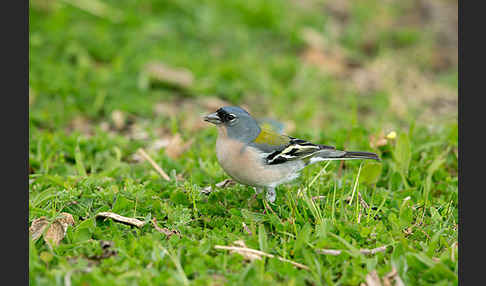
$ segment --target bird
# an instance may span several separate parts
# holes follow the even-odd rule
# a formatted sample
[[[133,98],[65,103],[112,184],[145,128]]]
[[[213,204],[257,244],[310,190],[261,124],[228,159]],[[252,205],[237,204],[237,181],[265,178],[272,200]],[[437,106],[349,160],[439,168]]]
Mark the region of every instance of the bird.
[[[216,142],[216,153],[217,161],[225,172],[233,179],[241,184],[254,187],[257,195],[266,189],[265,197],[270,203],[274,203],[276,199],[276,186],[295,180],[300,176],[300,171],[310,165],[318,162],[332,160],[343,160],[366,159],[381,161],[378,155],[370,152],[354,151],[341,151],[332,146],[313,143],[286,135],[266,126],[260,125],[258,120],[254,118],[243,108],[236,106],[225,106],[220,108],[215,112],[204,116],[203,120],[215,125],[218,130],[218,136]]]

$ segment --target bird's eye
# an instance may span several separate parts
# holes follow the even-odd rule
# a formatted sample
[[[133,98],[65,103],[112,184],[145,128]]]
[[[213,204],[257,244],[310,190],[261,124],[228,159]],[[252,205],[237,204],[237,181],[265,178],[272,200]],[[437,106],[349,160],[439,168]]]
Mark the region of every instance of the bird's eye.
[[[229,121],[234,121],[236,118],[236,116],[232,114],[229,114],[228,117]]]

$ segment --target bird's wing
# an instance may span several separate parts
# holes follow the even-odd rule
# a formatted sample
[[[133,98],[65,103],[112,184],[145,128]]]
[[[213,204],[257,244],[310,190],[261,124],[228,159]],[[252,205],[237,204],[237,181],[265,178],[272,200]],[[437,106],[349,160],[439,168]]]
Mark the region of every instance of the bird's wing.
[[[311,143],[307,141],[291,137],[290,138],[290,142],[285,147],[280,150],[276,150],[267,156],[267,164],[273,165],[274,164],[279,164],[294,160],[302,160],[306,161],[307,159],[324,150],[335,150],[335,147],[331,146],[321,145]]]
[[[270,129],[262,128],[259,135],[250,145],[264,153],[266,163],[271,165],[284,163],[293,160],[302,160],[310,157],[317,152],[327,149],[328,150],[336,150],[333,146],[320,145],[311,143],[307,141],[299,139],[282,134],[277,133]]]

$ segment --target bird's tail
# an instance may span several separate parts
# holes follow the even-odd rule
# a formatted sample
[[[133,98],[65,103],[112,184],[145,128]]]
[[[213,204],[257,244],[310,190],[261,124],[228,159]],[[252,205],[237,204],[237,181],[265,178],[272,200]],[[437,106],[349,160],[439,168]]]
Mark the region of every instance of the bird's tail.
[[[381,161],[381,160],[377,154],[369,152],[355,151],[345,151],[345,152],[342,158],[349,159],[370,159],[374,160]]]
[[[381,160],[377,154],[369,152],[355,151],[343,151],[332,149],[324,149],[317,152],[312,155],[309,159],[308,165],[316,162],[334,160],[343,160],[364,159],[370,159],[374,160],[381,161]]]

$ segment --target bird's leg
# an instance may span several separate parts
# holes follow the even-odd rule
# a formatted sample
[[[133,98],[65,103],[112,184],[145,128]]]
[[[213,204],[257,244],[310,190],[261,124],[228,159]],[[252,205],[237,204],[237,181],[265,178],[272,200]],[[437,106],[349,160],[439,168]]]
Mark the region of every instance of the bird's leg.
[[[255,191],[255,193],[256,194],[252,195],[252,200],[255,199],[256,199],[257,195],[261,193],[263,190],[263,188],[261,187],[253,187]]]
[[[275,189],[274,187],[267,187],[266,195],[266,199],[271,203],[273,203],[274,202],[276,198],[276,194]]]

